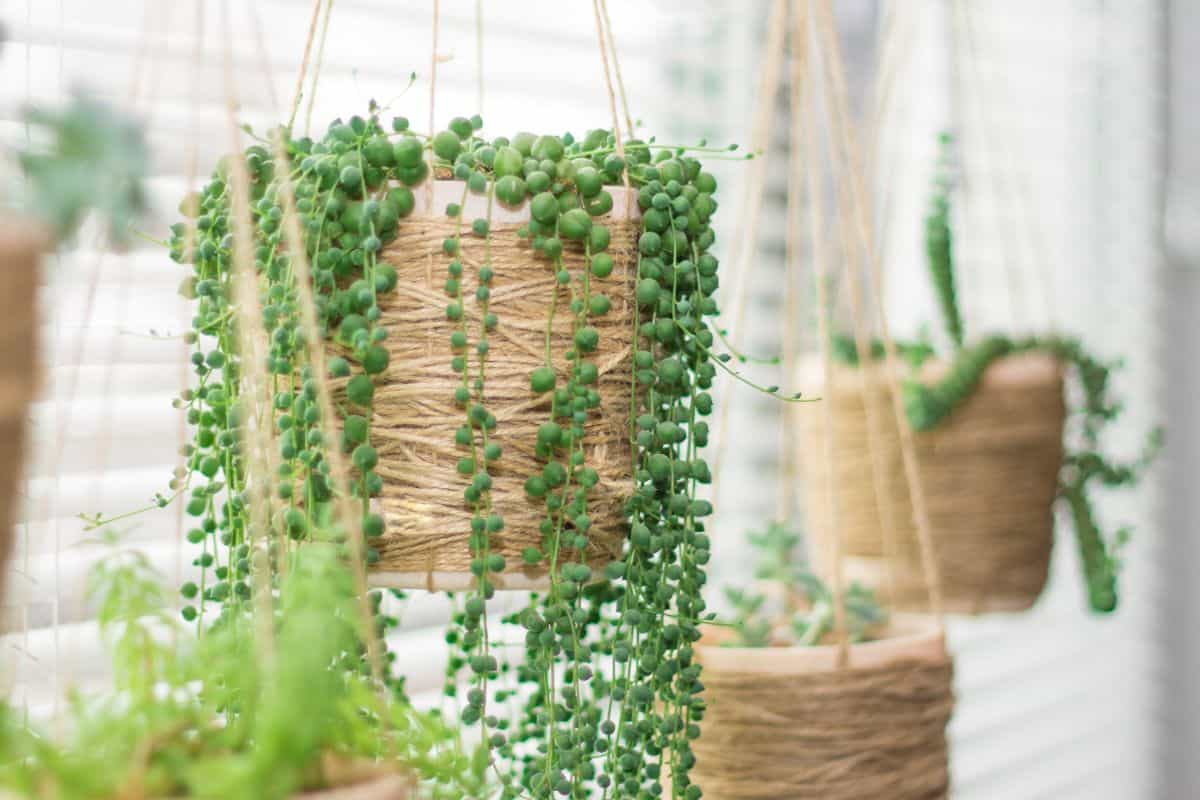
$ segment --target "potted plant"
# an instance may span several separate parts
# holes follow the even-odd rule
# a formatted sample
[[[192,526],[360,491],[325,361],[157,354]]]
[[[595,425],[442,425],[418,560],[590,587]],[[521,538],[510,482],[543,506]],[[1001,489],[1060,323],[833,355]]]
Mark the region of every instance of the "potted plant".
[[[21,182],[14,182],[0,213],[0,592],[3,588],[3,566],[11,549],[17,492],[23,459],[27,410],[37,388],[37,331],[40,324],[37,298],[42,254],[56,243],[70,239],[90,210],[98,211],[115,241],[124,241],[130,220],[146,205],[143,188],[147,159],[140,129],[104,105],[78,93],[61,109],[29,108],[23,114],[31,132],[30,143],[13,154],[22,174]]]
[[[788,797],[827,800],[921,800],[948,796],[948,769],[945,730],[953,709],[952,668],[939,625],[921,616],[889,616],[876,601],[873,592],[854,583],[840,596],[792,557],[800,537],[781,524],[772,523],[764,534],[749,536],[760,557],[752,587],[726,589],[734,614],[734,622],[715,629],[696,648],[696,659],[703,667],[706,709],[696,746],[696,779],[706,798],[721,800]]]
[[[897,348],[912,369],[902,388],[905,412],[915,438],[947,610],[968,613],[1023,610],[1034,604],[1046,581],[1053,538],[1054,504],[1065,504],[1077,537],[1090,608],[1109,613],[1117,607],[1120,552],[1129,530],[1103,531],[1092,506],[1096,489],[1135,486],[1160,443],[1160,433],[1153,432],[1143,454],[1131,463],[1118,463],[1101,451],[1103,431],[1119,416],[1122,406],[1109,381],[1116,364],[1095,358],[1079,339],[1055,333],[1021,337],[992,334],[969,340],[957,301],[951,214],[951,188],[945,155],[926,222],[928,272],[940,307],[949,350],[941,353],[924,341]],[[872,437],[867,435],[867,404],[887,409],[882,343],[861,354],[852,338],[838,336],[831,349],[841,363],[823,394],[832,408],[843,451],[835,492],[851,567],[875,586],[889,582],[898,606],[920,609],[927,602],[919,580],[917,538],[908,494],[901,479],[878,495],[870,474]],[[874,454],[891,474],[900,474],[899,430],[888,412]],[[811,458],[805,460],[814,539],[827,536],[819,524],[825,462]],[[812,420],[801,430],[806,452],[819,453],[825,427]],[[1064,379],[1071,380],[1072,409],[1064,401]],[[882,520],[892,519],[890,534]]]
[[[721,157],[732,148],[678,147],[591,130],[587,135],[482,137],[480,119],[455,118],[445,131],[417,134],[401,116],[386,126],[374,104],[367,116],[335,121],[318,141],[277,129],[218,166],[207,185],[180,205],[186,219],[172,227],[170,255],[190,268],[180,291],[197,302],[191,341],[197,385],[177,398],[193,429],[184,466],[153,506],[184,502],[202,578],[183,585],[183,617],[201,626],[213,614],[235,615],[253,601],[247,465],[238,433],[245,418],[258,419],[273,438],[271,537],[277,557],[301,549],[322,529],[352,535],[334,509],[346,499],[332,473],[335,447],[351,461],[353,527],[371,544],[364,555],[375,585],[457,590],[446,691],[457,697],[463,723],[479,732],[502,798],[670,791],[693,800],[691,743],[704,710],[694,648],[706,610],[701,594],[710,547],[703,523],[713,508],[696,491],[712,477],[699,451],[707,444],[712,381],[725,364],[712,353],[718,262],[712,254],[716,182],[695,156]],[[237,175],[247,176],[256,278],[271,380],[265,407],[246,385],[235,278]],[[497,589],[532,588],[528,606],[502,620],[525,641],[521,665],[511,664],[487,611]],[[116,518],[86,517],[96,527]],[[396,621],[380,615],[380,631]]]
[[[98,604],[101,630],[112,656],[114,690],[103,696],[75,696],[71,701],[65,741],[43,737],[18,720],[16,711],[4,708],[0,735],[0,791],[24,798],[93,799],[217,798],[335,800],[406,800],[418,797],[484,797],[482,769],[438,715],[419,711],[395,695],[380,696],[369,677],[342,665],[358,648],[358,611],[349,570],[331,547],[314,545],[297,554],[263,620],[250,613],[229,616],[197,640],[170,609],[170,592],[140,554],[118,551],[94,567],[88,587]]]

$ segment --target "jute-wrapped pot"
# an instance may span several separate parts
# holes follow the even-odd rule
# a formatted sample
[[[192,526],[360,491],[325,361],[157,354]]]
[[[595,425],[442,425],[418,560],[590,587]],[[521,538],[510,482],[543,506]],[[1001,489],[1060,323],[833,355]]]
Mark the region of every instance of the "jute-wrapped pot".
[[[26,221],[1,220],[0,225],[0,597],[3,591],[4,567],[11,550],[18,498],[18,488],[25,447],[25,425],[28,408],[36,388],[37,331],[36,296],[40,255],[47,242],[41,228]]]
[[[458,224],[444,213],[447,203],[463,203],[463,182],[438,180],[429,199],[424,186],[415,188],[416,211],[400,222],[397,238],[386,247],[381,258],[398,271],[398,289],[381,300],[382,322],[389,330],[390,367],[376,386],[372,427],[384,488],[376,506],[385,517],[386,534],[374,544],[380,555],[371,582],[377,585],[450,590],[471,587],[469,523],[472,512],[462,496],[467,482],[455,467],[468,450],[455,444],[454,432],[464,424],[464,409],[452,400],[460,378],[451,370],[449,338],[458,325],[446,319],[445,271],[450,258],[441,251],[444,239],[455,235]],[[499,423],[489,437],[503,447],[503,456],[489,471],[493,478],[492,504],[505,519],[504,531],[492,535],[490,549],[505,556],[508,567],[491,580],[501,589],[537,588],[545,584],[545,567],[526,567],[520,554],[530,546],[542,547],[543,504],[526,499],[523,482],[545,464],[534,455],[537,427],[550,419],[550,398],[530,391],[530,372],[545,363],[549,309],[557,309],[549,326],[549,349],[562,386],[570,364],[565,357],[573,338],[569,288],[557,284],[550,261],[537,255],[516,230],[529,221],[528,204],[508,210],[496,202],[492,209],[491,264],[495,274],[488,309],[498,317],[498,327],[489,336],[485,400]],[[635,192],[608,186],[615,202],[611,213],[596,220],[610,227],[613,273],[591,284],[611,300],[609,313],[588,320],[600,333],[599,349],[590,357],[598,365],[601,408],[590,413],[586,427],[585,462],[599,472],[599,484],[589,491],[589,561],[599,566],[619,555],[624,537],[622,506],[632,489],[629,417],[633,325],[638,310],[632,293],[636,276],[636,240],[640,230]],[[473,334],[481,328],[473,278],[484,257],[485,240],[469,233],[470,220],[487,216],[485,197],[468,192],[463,208],[464,230],[459,258],[463,261],[464,315]],[[573,275],[586,264],[582,245],[565,242],[564,261]]]
[[[926,619],[897,619],[884,639],[848,646],[848,663],[838,666],[838,646],[742,648],[700,643],[695,650],[701,666],[707,707],[695,747],[696,765],[693,774],[707,800],[938,800],[949,796],[948,755],[945,730],[953,709],[952,666],[939,627]]]
[[[1025,610],[1036,601],[1046,582],[1053,541],[1053,503],[1057,494],[1065,413],[1062,370],[1056,361],[1039,353],[1002,358],[989,367],[974,393],[933,430],[914,433],[946,611],[961,613]],[[889,600],[895,608],[925,610],[928,603],[899,438],[883,365],[836,368],[832,383],[821,395],[831,407],[836,434],[838,471],[833,482],[848,577],[891,592]],[[810,532],[817,562],[827,557],[823,490],[828,465],[823,458],[824,416],[820,408],[802,409],[800,431]],[[894,524],[894,558],[890,559],[876,497],[864,392],[873,393],[882,433],[875,446],[888,480],[880,490]],[[943,374],[944,366],[933,362],[922,369],[921,380],[934,381]]]

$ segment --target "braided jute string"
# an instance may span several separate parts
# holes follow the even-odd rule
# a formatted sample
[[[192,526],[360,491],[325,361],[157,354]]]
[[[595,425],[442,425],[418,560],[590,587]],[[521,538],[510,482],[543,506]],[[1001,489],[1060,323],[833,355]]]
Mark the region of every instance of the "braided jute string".
[[[622,108],[626,125],[626,135],[634,136],[634,124],[620,67],[618,50],[613,32],[611,18],[608,11],[607,0],[599,0],[599,5],[603,17],[605,33],[612,59],[613,73],[615,77]]]
[[[757,263],[753,256],[757,245],[759,224],[764,200],[769,154],[769,137],[773,128],[777,94],[781,80],[786,41],[789,0],[774,0],[767,27],[768,35],[762,77],[756,93],[750,150],[757,155],[748,167],[749,175],[744,182],[739,203],[739,214],[733,239],[734,249],[728,261],[728,271],[733,280],[731,293],[733,310],[729,321],[729,337],[734,344],[740,341],[741,322],[744,318],[749,296],[748,285],[753,266]],[[717,433],[711,460],[711,495],[719,500],[728,439],[726,433],[732,406],[738,392],[726,391],[719,406],[713,428]],[[722,372],[718,379],[718,385],[728,387],[733,381]]]
[[[624,162],[626,158],[619,118],[617,112],[616,98],[608,55],[608,46],[606,42],[606,33],[601,10],[601,0],[593,0],[593,9],[596,25],[601,62],[613,128],[616,152]],[[622,171],[623,182],[626,188],[630,188],[630,180],[629,169]],[[625,133],[632,135],[632,128]]]
[[[701,735],[694,747],[696,758],[695,779],[709,800],[939,800],[948,796],[948,751],[945,730],[954,706],[952,665],[939,634],[854,646],[858,657],[883,644],[891,653],[845,668],[834,666],[830,647],[761,650],[699,646],[696,655],[703,667],[706,708]]]
[[[341,488],[335,505],[336,523],[346,532],[361,635],[365,643],[366,657],[375,686],[382,691],[384,673],[381,643],[367,591],[365,548],[360,518],[350,492],[351,483],[346,455],[338,448],[328,448],[328,458],[334,485]],[[310,365],[315,375],[327,375],[307,254],[304,244],[283,139],[278,137],[273,141],[275,165],[280,179],[279,196],[283,211],[282,227],[286,248],[295,270],[300,323]],[[253,485],[270,486],[269,476],[277,473],[278,448],[271,442],[275,426],[269,423],[271,405],[266,389],[269,381],[262,358],[254,356],[258,340],[266,341],[266,332],[256,294],[248,285],[240,294],[252,301],[238,303],[240,350],[251,355],[243,359],[244,380],[256,393],[256,422],[250,434],[258,441],[267,470],[263,477],[250,476]],[[244,194],[242,214],[235,217],[235,269],[248,284],[253,281],[252,231],[246,226],[249,222],[248,176],[244,159],[233,159],[234,195]],[[237,99],[230,48],[225,48],[225,87],[232,149],[241,154],[241,133],[236,120]],[[317,381],[317,406],[320,411],[320,429],[325,441],[336,441],[334,428],[335,412],[328,382]],[[259,48],[259,67],[267,84],[272,80],[265,45]],[[227,0],[222,5],[227,43],[230,39]],[[278,112],[273,92],[270,96],[271,111]],[[256,582],[265,571],[256,567]],[[375,702],[381,702],[381,695],[375,695]]]
[[[315,101],[324,59],[324,55],[334,0],[326,0],[317,50],[316,60],[314,65],[306,107],[304,135],[308,136],[310,132]]]
[[[429,100],[429,124],[428,129],[429,135],[433,136],[436,130],[435,104],[436,100],[438,55],[440,12],[440,0],[432,0],[430,81]],[[433,177],[435,173],[435,155],[431,146],[428,152],[429,179],[426,183],[426,201],[428,205],[432,206],[433,188]],[[429,252],[433,252],[432,247]]]
[[[943,615],[942,580],[937,564],[932,529],[912,431],[907,425],[900,389],[898,355],[885,310],[880,278],[879,255],[872,231],[872,218],[861,168],[855,130],[851,122],[841,49],[834,23],[832,0],[814,0],[816,29],[822,46],[816,49],[825,55],[824,77],[832,108],[831,121],[837,145],[833,149],[833,165],[841,170],[842,182],[848,186],[848,219],[854,226],[853,242],[861,248],[868,266],[866,270],[875,300],[876,321],[885,349],[884,367],[894,418],[899,431],[903,470],[912,504],[912,517],[920,547],[921,563],[928,591],[930,611],[940,619]],[[859,361],[864,364],[869,362],[868,354],[862,351],[861,328],[858,333]],[[857,269],[849,269],[845,272],[852,282],[857,280]],[[878,428],[872,432],[872,439],[878,438]],[[852,284],[851,295],[858,293]]]
[[[914,435],[922,479],[927,491],[938,569],[943,576],[945,609],[957,613],[1028,609],[1038,597],[1045,583],[1052,547],[1052,504],[1056,498],[1065,414],[1062,371],[1049,356],[1027,355],[1003,359],[990,367],[977,390],[938,428]],[[894,519],[901,521],[895,532],[898,552],[889,554],[883,544],[872,488],[864,410],[865,396],[886,393],[886,378],[880,366],[839,368],[826,384],[824,403],[835,417],[839,461],[833,465],[816,456],[829,434],[811,419],[801,432],[801,449],[808,486],[808,509],[812,516],[811,534],[819,540],[829,535],[817,522],[829,501],[816,490],[819,483],[832,479],[849,574],[877,586],[884,563],[895,573],[893,606],[913,610],[928,609],[910,497],[900,490],[885,498]],[[894,420],[889,420],[880,444],[887,471],[903,470],[899,436]],[[929,364],[921,377],[932,381],[944,367]]]
[[[288,129],[292,128],[302,100],[304,82],[306,77],[312,51],[312,47],[316,34],[323,0],[314,0],[311,15],[309,26],[298,71],[288,123]]]
[[[446,319],[442,274],[430,270],[427,253],[457,231],[456,221],[420,209],[401,223],[397,237],[383,252],[382,260],[398,270],[397,291],[381,299],[382,323],[389,331],[390,368],[375,388],[372,435],[380,456],[378,471],[385,487],[378,503],[386,523],[385,535],[374,544],[380,555],[373,582],[415,588],[463,588],[446,574],[469,575],[471,510],[463,497],[464,480],[455,467],[468,450],[455,444],[455,431],[464,424],[464,409],[452,400],[456,377],[450,368],[449,336],[459,325]],[[493,478],[492,498],[506,525],[491,537],[490,549],[504,556],[509,568],[496,578],[497,587],[535,585],[545,576],[545,567],[524,567],[521,553],[528,547],[542,547],[543,505],[525,498],[524,481],[543,467],[534,450],[538,427],[549,419],[549,398],[530,391],[530,371],[545,364],[548,349],[561,382],[569,367],[564,354],[572,346],[573,324],[569,289],[558,284],[548,263],[536,257],[525,240],[516,237],[517,222],[513,218],[491,224],[490,264],[495,274],[488,306],[500,321],[489,337],[487,392],[498,425],[489,438],[503,447],[503,455],[489,471]],[[629,385],[633,324],[637,311],[631,295],[636,271],[635,244],[640,225],[625,209],[635,202],[632,192],[613,187],[614,211],[604,222],[610,228],[614,273],[592,286],[611,300],[609,313],[588,318],[600,334],[598,351],[589,358],[598,366],[601,404],[586,424],[585,462],[599,472],[599,484],[589,491],[589,561],[602,564],[619,555],[624,537],[623,502],[630,492]],[[484,239],[464,235],[459,252],[465,275],[474,275],[486,255]],[[472,330],[481,324],[473,286],[463,285],[464,313]],[[586,268],[580,246],[569,242],[564,249],[564,267],[573,272]],[[439,181],[438,193],[461,191],[461,182]]]

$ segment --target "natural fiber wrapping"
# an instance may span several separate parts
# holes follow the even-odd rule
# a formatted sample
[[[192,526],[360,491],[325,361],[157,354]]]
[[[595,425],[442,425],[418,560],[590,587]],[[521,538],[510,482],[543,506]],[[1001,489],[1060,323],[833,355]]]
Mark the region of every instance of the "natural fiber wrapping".
[[[40,255],[46,241],[39,228],[28,223],[0,222],[0,594],[3,589],[4,566],[10,554],[17,503],[17,493],[25,447],[25,417],[36,388],[37,324],[35,299]]]
[[[389,331],[390,366],[375,392],[372,441],[378,449],[384,489],[379,504],[387,524],[371,582],[391,586],[456,590],[472,585],[468,539],[471,511],[462,496],[468,480],[456,472],[456,464],[469,450],[454,443],[454,431],[465,423],[465,411],[452,400],[460,379],[451,369],[450,335],[457,325],[446,319],[444,239],[454,235],[458,226],[441,211],[447,197],[461,203],[461,182],[438,181],[432,214],[421,208],[401,222],[397,238],[384,250],[383,259],[399,272],[397,291],[381,301],[382,321]],[[493,508],[505,518],[505,530],[491,536],[490,551],[502,553],[509,566],[493,579],[498,588],[538,587],[545,577],[544,567],[528,568],[520,556],[527,547],[542,545],[543,504],[526,499],[523,482],[545,465],[534,453],[537,427],[550,419],[550,398],[532,393],[529,374],[545,362],[548,312],[554,308],[549,345],[561,387],[567,374],[566,351],[572,346],[571,291],[556,282],[550,262],[538,256],[515,232],[528,210],[493,214],[490,264],[495,272],[488,309],[498,317],[498,328],[489,335],[485,397],[499,424],[489,437],[503,447],[503,457],[491,467]],[[598,365],[601,407],[591,412],[586,427],[585,462],[599,472],[599,484],[589,491],[589,561],[601,565],[620,554],[625,534],[623,504],[632,489],[630,430],[631,347],[636,310],[633,294],[636,266],[635,247],[640,225],[624,209],[635,209],[633,194],[613,187],[614,212],[602,220],[610,229],[614,270],[606,279],[591,279],[592,291],[604,293],[611,301],[609,313],[588,320],[600,333],[599,349],[588,357]],[[473,343],[480,328],[474,276],[484,257],[485,241],[469,233],[469,220],[484,213],[479,196],[470,196],[463,215],[468,232],[462,239],[464,309]],[[563,257],[572,275],[585,267],[582,246],[567,242]],[[478,374],[471,350],[472,375]]]
[[[914,434],[931,524],[935,554],[943,586],[946,611],[964,613],[1025,610],[1036,601],[1046,581],[1053,540],[1052,506],[1057,494],[1065,413],[1062,370],[1050,356],[1031,354],[1001,359],[991,366],[972,395],[934,430]],[[909,492],[903,473],[900,443],[882,365],[838,368],[822,400],[832,405],[839,470],[833,481],[847,576],[895,593],[889,598],[895,608],[923,610],[928,607],[927,583],[922,572]],[[823,415],[803,409],[800,430],[810,534],[815,546],[814,559],[825,568],[828,534],[822,527],[824,498]],[[889,479],[882,490],[895,524],[895,557],[889,564],[873,479],[864,387],[875,395],[882,435],[875,445]],[[922,380],[935,379],[942,367],[931,363],[922,374]]]
[[[694,749],[697,761],[693,775],[708,800],[938,800],[949,796],[948,754],[945,729],[953,711],[952,665],[940,633],[931,627],[917,632],[893,631],[887,639],[849,647],[849,663],[842,669],[836,665],[836,646],[749,649],[699,645],[696,656],[702,665],[707,708]]]

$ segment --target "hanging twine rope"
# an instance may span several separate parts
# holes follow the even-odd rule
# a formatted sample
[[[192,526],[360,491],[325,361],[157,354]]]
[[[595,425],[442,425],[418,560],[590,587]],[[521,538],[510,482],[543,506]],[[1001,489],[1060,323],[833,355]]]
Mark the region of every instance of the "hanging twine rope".
[[[973,87],[959,93],[975,113],[980,133],[980,154],[987,154],[987,163],[979,171],[990,179],[991,194],[1009,206],[1018,209],[1022,223],[1015,225],[1017,236],[1000,235],[1005,257],[1005,270],[1014,311],[1014,323],[1023,324],[1028,316],[1028,293],[1021,273],[1024,260],[1017,245],[1024,240],[1029,248],[1041,302],[1047,323],[1052,331],[1057,329],[1057,316],[1053,300],[1051,263],[1047,254],[1040,219],[1033,211],[1032,193],[1023,170],[1017,169],[1015,177],[1009,173],[1014,169],[1008,137],[997,135],[992,126],[987,124],[984,113],[985,82],[979,64],[981,59],[973,18],[975,13],[970,4],[953,0],[953,18],[958,34],[965,44],[965,60]],[[1004,162],[1003,169],[996,168],[988,151],[998,151]]]
[[[792,0],[792,28],[793,48],[790,95],[792,140],[789,179],[789,219],[795,222],[799,217],[800,194],[805,180],[804,155],[806,150],[805,131],[815,134],[815,126],[805,124],[815,115],[810,106],[815,100],[812,92],[807,90],[804,71],[809,52],[809,14],[804,0]],[[827,295],[828,254],[825,245],[820,195],[821,187],[816,183],[817,170],[808,170],[810,228],[818,307],[818,339],[823,369],[828,371],[831,363],[829,340],[829,318],[830,308]],[[828,477],[823,488],[829,501],[825,505],[825,530],[829,532],[830,561],[831,565],[830,588],[833,601],[835,634],[837,643],[837,667],[844,668],[849,660],[849,640],[847,631],[842,551],[837,511],[833,502],[833,483]],[[838,456],[834,444],[834,418],[823,403],[823,414],[829,434],[825,440],[824,457],[832,464],[836,464]],[[792,224],[788,230],[798,229],[800,225]],[[799,266],[789,263],[790,271]]]
[[[251,211],[250,178],[245,160],[239,157],[230,158],[231,213],[233,238],[232,261],[234,276],[234,310],[238,319],[237,331],[242,361],[241,383],[251,390],[256,411],[269,406],[270,402],[264,355],[260,347],[267,337],[259,303],[253,253],[255,247]],[[255,601],[256,645],[263,660],[270,664],[274,662],[274,620],[269,575],[259,554],[263,549],[270,525],[272,494],[267,488],[272,485],[267,453],[272,450],[272,427],[257,419],[254,424],[243,424],[240,429],[246,456],[247,474],[253,497],[248,505],[251,516],[250,538],[255,545],[257,568],[252,571]],[[241,134],[237,118],[238,104],[233,68],[232,37],[228,0],[221,2],[225,107],[231,152],[239,155],[242,151]]]
[[[885,348],[884,365],[896,423],[899,428],[905,475],[912,503],[914,521],[920,545],[922,566],[928,585],[931,612],[941,621],[943,617],[943,596],[940,573],[936,560],[931,525],[912,431],[907,422],[901,396],[896,346],[890,332],[879,282],[874,278],[880,271],[876,266],[879,256],[874,246],[866,203],[865,181],[856,159],[857,149],[849,116],[842,55],[834,26],[831,0],[818,0],[815,18],[826,66],[823,71],[829,96],[832,100],[832,121],[835,134],[835,160],[849,177],[849,216],[856,230],[857,242],[864,249],[875,300],[879,333]],[[872,441],[878,442],[880,433],[877,428],[871,432]],[[860,363],[870,363],[864,352],[860,351]],[[855,269],[846,273],[856,280]]]
[[[430,80],[429,103],[429,119],[428,134],[432,137],[436,131],[435,103],[436,99],[439,35],[440,11],[440,0],[432,0]],[[435,180],[435,157],[431,146],[428,153],[428,176],[425,182],[425,191],[427,207],[432,208],[433,188]]]
[[[360,634],[365,644],[367,660],[376,686],[383,690],[382,647],[367,592],[364,543],[360,517],[352,498],[350,472],[344,453],[336,446],[326,450],[334,484],[342,489],[336,494],[335,513],[337,523],[346,534],[359,615]],[[283,207],[282,230],[296,277],[301,326],[310,366],[314,375],[326,375],[324,340],[317,320],[311,282],[311,273],[295,203],[292,182],[287,178],[289,166],[282,138],[274,141],[276,174],[280,176],[280,201]],[[266,438],[265,462],[268,472],[253,482],[270,486],[270,477],[277,471],[274,462],[278,448],[271,443],[274,427],[270,422],[270,397],[265,393],[270,380],[262,372],[264,359],[254,356],[256,367],[244,367],[244,376],[249,378],[250,386],[262,395],[255,398],[259,417],[252,428]],[[244,295],[254,300],[237,303],[239,313],[249,314],[242,324],[251,340],[242,344],[243,352],[256,353],[255,339],[267,340],[256,291]],[[334,420],[340,419],[333,405],[328,381],[317,381],[317,404],[320,411],[320,431],[325,442],[337,442]],[[230,50],[226,55],[226,97],[233,152],[242,153],[241,133],[236,116],[238,103]],[[249,214],[248,173],[243,159],[234,157],[232,176],[236,187],[241,172],[246,181],[246,214]],[[259,48],[259,65],[266,80],[271,80],[265,45]],[[247,253],[253,273],[253,229],[246,230]],[[272,94],[272,113],[279,113]],[[231,41],[227,30],[225,41]],[[251,359],[243,358],[244,365]]]
[[[484,94],[485,86],[484,53],[484,31],[483,0],[476,0],[475,7],[476,68],[476,102],[477,110],[480,115],[484,115]]]
[[[306,76],[313,44],[315,38],[323,0],[314,0],[311,15],[309,26],[297,75],[292,104],[287,127],[292,130],[300,105],[303,92],[303,87]]]
[[[597,32],[598,42],[605,85],[613,127],[616,153],[626,162],[626,156],[617,108],[608,55],[608,48],[606,44],[605,27],[602,19],[601,0],[592,0],[593,8]],[[623,173],[623,181],[626,189],[631,187],[628,167]]]
[[[605,33],[611,53],[612,62],[626,125],[626,132],[627,136],[633,136],[635,128],[621,72],[617,45],[613,33],[611,19],[608,11],[607,0],[600,0],[600,7],[604,22]]]
[[[836,121],[831,110],[828,115],[827,135],[832,140],[827,160],[834,174],[838,213],[837,230],[842,253],[849,305],[851,311],[855,349],[862,364],[870,363],[870,328],[869,313],[866,308],[870,302],[862,285],[860,270],[864,260],[849,221],[853,215],[844,170],[840,170],[836,151]],[[870,501],[877,510],[884,542],[894,542],[896,537],[896,523],[888,499],[892,493],[892,476],[886,468],[883,456],[884,420],[887,414],[885,397],[866,393],[864,404],[871,480]],[[829,82],[829,54],[820,38],[816,37],[813,50],[817,55],[812,70],[822,82],[827,106],[835,106],[834,91]],[[828,570],[840,575],[844,569],[844,552],[841,546],[842,530],[828,528],[826,535],[839,543],[837,554],[828,565]],[[832,362],[823,357],[824,384],[827,392],[831,390],[833,375]],[[808,127],[815,132],[818,127],[818,115],[814,104],[808,111]],[[833,438],[838,435],[834,415],[823,429],[823,436]],[[825,226],[817,219],[812,234],[815,242],[819,242]],[[830,313],[833,305],[827,294],[822,301],[825,315]],[[831,332],[826,326],[820,346],[827,349]],[[812,202],[819,205],[820,187],[814,184]],[[803,35],[814,35],[816,19]],[[831,407],[826,403],[825,412],[831,414]],[[875,302],[882,302],[877,294]]]
[[[749,296],[748,283],[755,261],[753,257],[757,242],[769,159],[769,140],[775,117],[776,96],[781,84],[783,62],[786,50],[789,0],[775,0],[770,15],[763,73],[756,95],[751,138],[751,150],[758,155],[751,164],[748,179],[743,185],[735,237],[735,251],[731,261],[733,310],[730,319],[730,338],[736,345],[740,340],[739,335]],[[726,432],[735,394],[729,391],[732,379],[722,374],[718,379],[718,385],[725,387],[725,400],[720,403],[714,428],[718,433],[711,462],[712,497],[719,498],[728,437]]]
[[[317,56],[312,75],[306,110],[304,134],[308,136],[311,130],[312,116],[323,63],[325,47],[334,0],[326,0],[317,51]]]
[[[785,240],[785,271],[782,361],[783,372],[786,381],[793,381],[796,375],[800,304],[798,277],[801,270],[801,226],[793,224],[787,226]],[[803,126],[796,124],[803,99],[803,48],[794,43],[790,61],[791,65],[790,93],[792,114],[790,130],[790,158],[786,197],[786,215],[788,220],[796,221],[801,217],[804,174],[803,161],[799,156],[803,146]],[[786,524],[796,509],[795,488],[798,456],[796,449],[795,423],[799,410],[786,403],[781,410],[780,462],[781,466],[777,497],[776,519]]]

